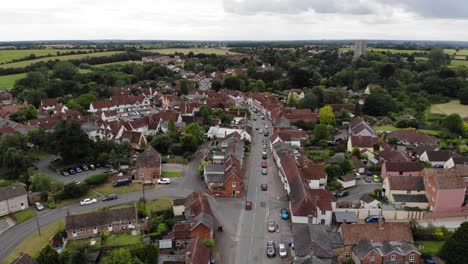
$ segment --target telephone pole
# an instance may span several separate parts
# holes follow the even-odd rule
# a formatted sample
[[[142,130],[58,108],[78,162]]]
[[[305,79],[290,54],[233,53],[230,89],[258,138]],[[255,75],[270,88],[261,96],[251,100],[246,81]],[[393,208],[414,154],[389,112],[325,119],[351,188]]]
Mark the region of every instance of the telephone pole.
[[[41,232],[39,222],[38,216],[36,213],[36,222],[39,236],[41,236]]]

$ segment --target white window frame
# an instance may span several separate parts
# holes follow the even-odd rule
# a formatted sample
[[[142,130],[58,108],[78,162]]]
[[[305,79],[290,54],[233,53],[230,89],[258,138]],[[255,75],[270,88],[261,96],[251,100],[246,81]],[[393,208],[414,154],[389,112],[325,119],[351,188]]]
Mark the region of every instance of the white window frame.
[[[396,260],[396,255],[394,254],[391,255],[391,259],[392,261]]]

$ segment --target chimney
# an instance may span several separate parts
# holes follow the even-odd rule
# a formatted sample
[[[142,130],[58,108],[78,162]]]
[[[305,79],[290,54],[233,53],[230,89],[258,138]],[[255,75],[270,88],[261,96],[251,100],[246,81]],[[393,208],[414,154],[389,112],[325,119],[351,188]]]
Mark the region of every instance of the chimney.
[[[188,251],[187,253],[186,251],[185,260],[185,264],[192,264],[192,259],[191,261],[192,256],[192,253]]]
[[[378,219],[379,229],[383,230],[384,229],[384,225],[385,221],[383,216],[381,214]]]

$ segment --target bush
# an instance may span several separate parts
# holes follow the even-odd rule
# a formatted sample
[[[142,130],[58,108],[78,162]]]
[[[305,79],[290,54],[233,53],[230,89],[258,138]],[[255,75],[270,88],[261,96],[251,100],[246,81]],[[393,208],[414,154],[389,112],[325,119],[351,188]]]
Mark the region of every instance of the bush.
[[[56,207],[56,205],[54,201],[51,200],[46,202],[47,207],[51,209],[55,209]]]
[[[72,182],[65,185],[63,190],[59,192],[56,196],[56,198],[60,200],[72,198],[77,198],[82,196],[88,192],[88,186],[85,184],[77,184],[74,182]]]
[[[108,179],[109,175],[104,173],[100,173],[89,177],[84,181],[87,185],[96,185],[104,183]]]

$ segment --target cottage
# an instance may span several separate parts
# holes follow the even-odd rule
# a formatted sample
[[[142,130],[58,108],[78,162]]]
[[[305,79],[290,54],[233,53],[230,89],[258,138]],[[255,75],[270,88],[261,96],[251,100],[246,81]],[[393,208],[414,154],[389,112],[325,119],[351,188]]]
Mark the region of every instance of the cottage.
[[[8,186],[0,188],[0,217],[5,215],[12,214],[19,211],[26,209],[29,207],[26,189],[25,189],[21,183],[17,182]]]
[[[376,243],[369,240],[362,240],[353,248],[352,257],[355,263],[404,263],[415,264],[420,263],[420,258],[421,254],[414,245],[404,240],[400,241],[384,241]]]
[[[433,167],[437,167],[444,168],[444,165],[447,164],[454,154],[452,151],[448,150],[440,150],[436,151],[426,151],[420,155],[419,159],[421,161],[430,163]]]
[[[423,165],[418,162],[402,161],[404,162],[384,162],[381,168],[381,177],[385,179],[386,178],[392,176],[421,176],[421,173],[423,169]]]
[[[386,138],[387,142],[388,142],[390,138],[393,138],[397,139],[399,145],[402,146],[401,149],[406,149],[406,147],[415,147],[421,145],[436,145],[438,141],[437,138],[428,135],[420,131],[414,130],[397,130],[389,133]]]
[[[378,208],[378,207],[380,203],[378,200],[372,197],[369,194],[365,194],[360,197],[360,207],[366,209],[374,209]]]
[[[140,182],[144,184],[155,184],[157,180],[161,175],[161,154],[152,147],[150,146],[142,153],[137,157],[136,162],[137,168],[133,173],[132,171],[133,177],[134,182]]]
[[[245,140],[249,142],[251,141],[251,134],[250,134],[246,131],[241,129],[237,129],[225,128],[216,126],[212,126],[208,131],[206,134],[209,139],[222,139],[233,133],[238,133],[241,137],[242,140]]]
[[[294,147],[301,148],[304,141],[307,140],[308,136],[306,132],[301,130],[285,129],[275,129],[272,136],[271,137],[273,144],[279,141],[281,141]]]
[[[348,131],[349,135],[354,136],[356,136],[377,137],[378,136],[376,131],[363,119],[359,117],[355,117],[350,121]]]
[[[370,136],[352,136],[348,138],[347,150],[348,152],[352,152],[354,148],[356,148],[360,150],[362,154],[367,156],[370,160],[375,158],[375,150],[379,149],[378,144],[378,137]]]

